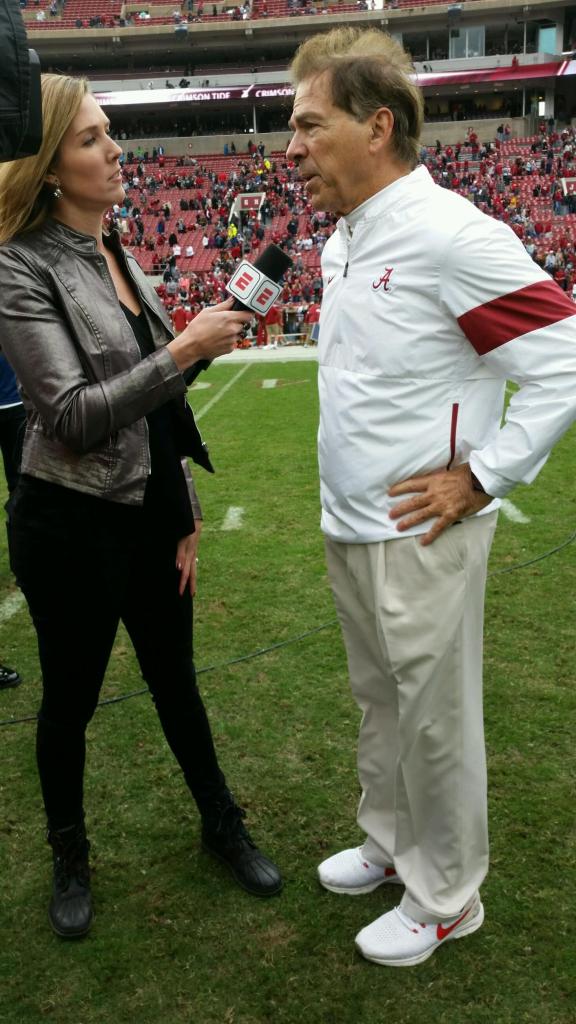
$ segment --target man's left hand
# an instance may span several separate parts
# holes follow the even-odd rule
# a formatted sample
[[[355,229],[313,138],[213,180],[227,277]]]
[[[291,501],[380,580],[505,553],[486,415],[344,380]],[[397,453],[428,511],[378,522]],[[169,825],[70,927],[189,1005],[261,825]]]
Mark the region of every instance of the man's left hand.
[[[446,527],[481,510],[493,501],[493,497],[473,488],[469,464],[462,464],[450,470],[437,470],[425,475],[416,476],[393,485],[388,492],[391,497],[397,497],[409,493],[414,496],[396,505],[389,514],[393,520],[399,520],[397,529],[401,532],[434,518],[436,519],[430,530],[421,537],[420,544],[425,545],[432,543]]]

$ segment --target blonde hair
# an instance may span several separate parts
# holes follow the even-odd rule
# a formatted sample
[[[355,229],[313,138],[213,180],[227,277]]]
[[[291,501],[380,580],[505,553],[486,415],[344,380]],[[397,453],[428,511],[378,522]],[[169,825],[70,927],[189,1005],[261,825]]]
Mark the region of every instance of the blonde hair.
[[[382,106],[389,108],[394,116],[392,147],[397,158],[413,167],[418,163],[418,144],[423,122],[423,99],[421,91],[410,78],[413,68],[409,55],[390,35],[375,29],[363,30],[350,27],[343,27],[309,37],[298,49],[291,65],[291,75],[295,85],[327,72],[330,76],[333,103],[361,123]]]
[[[38,228],[45,220],[49,214],[54,200],[53,187],[47,184],[45,178],[50,171],[56,157],[63,137],[75,117],[88,90],[87,79],[51,74],[42,74],[43,141],[37,155],[13,161],[0,166],[0,243],[8,241],[18,234]]]

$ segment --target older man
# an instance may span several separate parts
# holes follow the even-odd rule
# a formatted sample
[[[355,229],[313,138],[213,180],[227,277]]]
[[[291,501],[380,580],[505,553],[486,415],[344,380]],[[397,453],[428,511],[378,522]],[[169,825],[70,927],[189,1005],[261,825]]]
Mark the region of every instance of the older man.
[[[381,32],[338,29],[305,41],[292,63],[296,90],[288,157],[296,162],[315,210],[335,211],[341,218],[322,255],[324,287],[319,344],[320,431],[319,441],[322,511],[329,573],[347,652],[352,689],[363,713],[357,756],[362,793],[357,820],[365,836],[362,846],[335,854],[319,866],[320,883],[334,893],[361,894],[387,882],[405,886],[400,905],[363,929],[355,940],[360,953],[378,963],[403,967],[424,961],[443,942],[470,934],[482,925],[484,913],[478,890],[488,870],[486,775],[482,712],[482,628],[486,571],[499,497],[536,476],[552,446],[576,417],[576,323],[574,305],[530,258],[510,228],[484,215],[462,197],[436,186],[424,166],[417,166],[423,102],[402,47]],[[501,427],[506,378],[520,383]]]

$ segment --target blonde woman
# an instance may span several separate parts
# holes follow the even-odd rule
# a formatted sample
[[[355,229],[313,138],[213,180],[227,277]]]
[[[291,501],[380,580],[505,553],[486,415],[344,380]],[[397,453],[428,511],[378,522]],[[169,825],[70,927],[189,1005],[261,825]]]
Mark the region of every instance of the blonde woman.
[[[81,80],[43,75],[44,142],[38,155],[0,168],[0,277],[3,297],[0,318],[1,344],[18,377],[27,414],[21,478],[13,503],[10,543],[11,564],[27,600],[37,634],[44,692],[38,718],[37,759],[54,861],[54,885],[49,914],[53,929],[64,938],[85,935],[92,921],[87,839],[84,821],[83,784],[86,727],[93,714],[119,622],[123,621],[132,641],[165,735],[201,813],[203,846],[226,863],[244,889],[262,897],[279,891],[282,884],[278,869],[256,847],[242,823],[244,813],[231,796],[217,760],[203,703],[197,688],[192,653],[192,613],[200,508],[181,460],[187,454],[209,471],[213,469],[185,399],[184,371],[200,359],[212,359],[234,348],[250,315],[231,310],[231,301],[204,310],[174,339],[168,317],[134,258],[124,253],[116,235],[102,232],[102,214],[124,196],[118,144],[110,138],[108,120]]]

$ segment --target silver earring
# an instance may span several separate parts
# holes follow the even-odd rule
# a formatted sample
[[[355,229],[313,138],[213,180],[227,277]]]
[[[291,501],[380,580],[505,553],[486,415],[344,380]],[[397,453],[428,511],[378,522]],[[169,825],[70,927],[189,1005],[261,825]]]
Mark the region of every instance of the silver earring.
[[[53,198],[56,200],[61,199],[63,195],[59,182],[56,182],[53,192]]]

